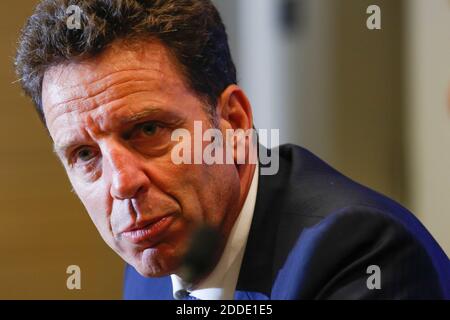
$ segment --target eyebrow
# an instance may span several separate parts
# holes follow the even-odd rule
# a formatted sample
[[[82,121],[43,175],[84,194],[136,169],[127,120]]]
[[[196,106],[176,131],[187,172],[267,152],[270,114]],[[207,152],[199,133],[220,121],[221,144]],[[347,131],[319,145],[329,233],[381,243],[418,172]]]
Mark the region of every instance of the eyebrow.
[[[118,121],[121,126],[129,125],[144,120],[149,117],[155,115],[163,115],[163,119],[164,119],[171,125],[179,125],[185,122],[185,119],[175,112],[162,109],[158,107],[148,107],[143,110],[136,113],[129,115],[122,116]],[[67,150],[71,149],[71,147],[80,143],[78,139],[68,139],[60,144],[54,144],[53,149],[56,154],[62,156],[67,156]]]
[[[118,121],[119,121],[120,125],[124,126],[132,124],[137,123],[150,117],[156,115],[160,117],[161,121],[165,122],[169,125],[175,126],[176,125],[180,125],[185,122],[185,118],[180,115],[179,113],[168,110],[163,109],[156,107],[148,107],[148,108],[130,115],[121,117]]]
[[[144,119],[152,115],[157,114],[166,113],[170,113],[166,110],[163,110],[159,108],[157,108],[151,107],[137,113],[135,113],[129,116],[122,117],[119,121],[121,125],[124,125],[134,123]],[[176,114],[172,113],[170,114],[174,115]]]

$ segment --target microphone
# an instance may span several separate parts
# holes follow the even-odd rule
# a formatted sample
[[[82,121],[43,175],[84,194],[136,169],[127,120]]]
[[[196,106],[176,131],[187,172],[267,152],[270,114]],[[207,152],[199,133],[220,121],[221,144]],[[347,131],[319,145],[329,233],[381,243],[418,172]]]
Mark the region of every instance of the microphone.
[[[212,270],[218,258],[221,241],[220,233],[214,228],[204,225],[194,231],[189,248],[183,259],[179,273],[181,278],[186,282],[192,284],[200,280]]]

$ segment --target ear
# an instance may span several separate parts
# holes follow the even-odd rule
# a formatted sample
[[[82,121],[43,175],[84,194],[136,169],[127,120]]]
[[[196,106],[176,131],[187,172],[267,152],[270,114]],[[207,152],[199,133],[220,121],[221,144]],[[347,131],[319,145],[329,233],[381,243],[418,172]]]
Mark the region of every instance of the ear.
[[[238,165],[248,163],[250,158],[254,161],[255,153],[252,147],[255,145],[255,139],[253,129],[253,116],[250,103],[242,89],[236,85],[231,85],[224,90],[219,99],[217,107],[217,114],[219,127],[225,140],[226,146],[232,146],[233,155],[232,155],[234,162]],[[232,130],[228,132],[227,130]]]
[[[250,103],[243,90],[238,86],[233,84],[227,87],[220,96],[217,107],[217,115],[219,122],[219,126],[221,130],[232,129],[236,130],[241,129],[245,131],[249,129],[253,128],[253,116]]]

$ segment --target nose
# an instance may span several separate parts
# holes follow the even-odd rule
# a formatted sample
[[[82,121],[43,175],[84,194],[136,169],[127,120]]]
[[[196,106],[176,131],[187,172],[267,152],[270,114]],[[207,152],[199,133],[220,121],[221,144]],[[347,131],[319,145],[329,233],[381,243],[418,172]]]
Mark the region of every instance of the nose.
[[[129,150],[125,147],[116,144],[108,147],[108,150],[103,152],[103,158],[106,162],[105,165],[109,168],[104,172],[109,172],[111,180],[110,193],[113,198],[121,200],[132,199],[136,197],[139,192],[142,192],[148,189],[150,185],[150,181],[144,170],[143,165],[138,155]]]

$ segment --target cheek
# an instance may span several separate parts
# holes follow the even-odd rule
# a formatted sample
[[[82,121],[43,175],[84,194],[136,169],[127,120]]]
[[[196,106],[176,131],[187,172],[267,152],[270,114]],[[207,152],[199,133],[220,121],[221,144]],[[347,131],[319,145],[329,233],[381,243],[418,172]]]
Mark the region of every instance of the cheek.
[[[216,226],[220,225],[226,215],[239,200],[239,189],[240,191],[239,177],[234,166],[224,165],[217,165],[213,166],[203,165],[195,165],[185,169],[184,173],[179,174],[184,175],[185,183],[181,186],[185,191],[185,201],[190,203],[185,204],[193,211],[192,214],[197,221],[206,221],[208,224]]]
[[[108,233],[110,228],[109,223],[109,218],[111,214],[112,208],[112,200],[107,191],[107,188],[99,182],[99,183],[90,184],[89,187],[83,184],[79,184],[72,182],[72,185],[77,195],[87,211],[91,219],[103,236],[104,236]]]

